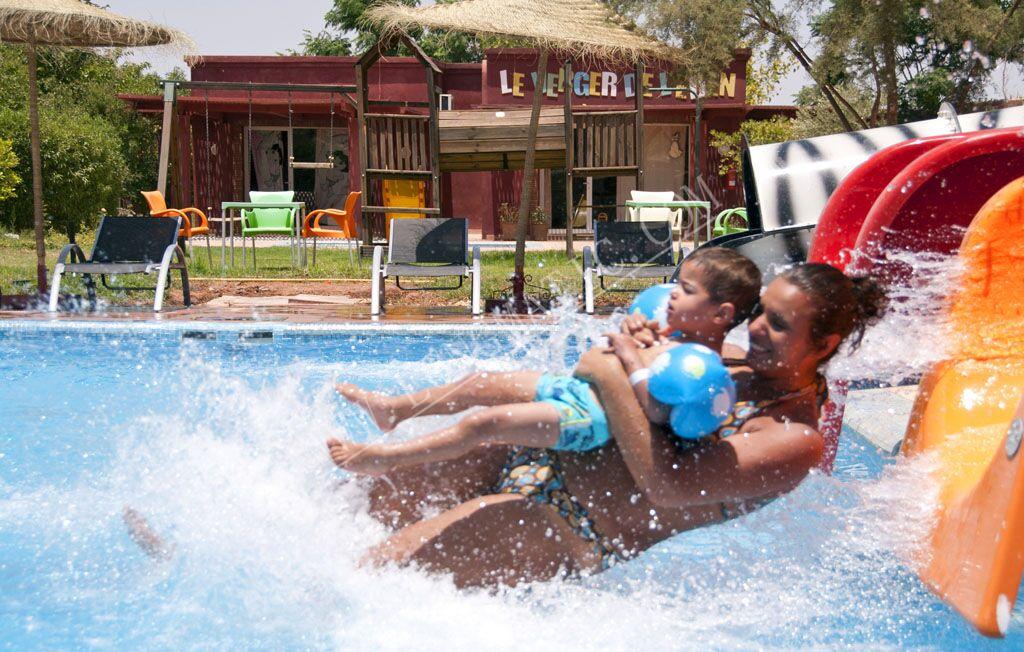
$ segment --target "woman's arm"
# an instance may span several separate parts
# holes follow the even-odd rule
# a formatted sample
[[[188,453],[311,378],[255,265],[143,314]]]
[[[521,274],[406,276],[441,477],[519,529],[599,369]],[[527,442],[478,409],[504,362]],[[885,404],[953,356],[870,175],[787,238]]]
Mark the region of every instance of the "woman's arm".
[[[576,373],[594,384],[601,398],[612,434],[636,483],[656,505],[677,508],[719,502],[733,502],[787,491],[795,487],[820,460],[824,444],[819,433],[809,426],[793,423],[785,424],[766,417],[752,419],[741,432],[727,439],[704,445],[682,454],[661,430],[654,431],[644,416],[616,356],[592,350],[582,358]]]
[[[670,414],[670,408],[656,400],[650,393],[648,379],[641,377],[634,381],[633,374],[639,372],[643,372],[647,369],[640,357],[637,343],[632,337],[618,333],[610,333],[606,335],[612,348],[632,386],[634,394],[648,421],[657,424],[664,424],[668,422]]]

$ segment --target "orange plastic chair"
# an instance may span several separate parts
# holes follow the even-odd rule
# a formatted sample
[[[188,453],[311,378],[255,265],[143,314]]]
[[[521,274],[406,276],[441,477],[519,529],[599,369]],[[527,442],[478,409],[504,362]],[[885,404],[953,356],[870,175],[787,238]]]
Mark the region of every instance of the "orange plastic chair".
[[[205,234],[209,260],[212,266],[212,256],[210,246],[210,229],[207,217],[202,211],[194,207],[178,209],[168,208],[163,194],[158,190],[152,191],[140,191],[150,207],[150,216],[159,217],[182,217],[182,227],[179,231],[179,238],[189,240],[194,236]]]
[[[312,211],[307,215],[303,224],[302,233],[303,238],[313,238],[313,264],[316,265],[316,246],[318,238],[345,239],[349,247],[350,262],[353,256],[352,251],[353,245],[358,243],[355,218],[355,207],[361,195],[360,191],[354,191],[349,193],[345,203],[344,210],[332,209],[319,209]],[[327,228],[320,223],[324,217],[332,218],[339,228]]]

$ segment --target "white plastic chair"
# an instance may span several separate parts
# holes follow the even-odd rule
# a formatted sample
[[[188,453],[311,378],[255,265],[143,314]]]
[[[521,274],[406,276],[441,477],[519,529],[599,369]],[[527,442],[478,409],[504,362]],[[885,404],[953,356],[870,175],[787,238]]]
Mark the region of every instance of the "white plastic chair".
[[[677,237],[681,236],[682,226],[682,209],[676,209],[660,207],[629,207],[629,221],[634,222],[659,221],[669,221],[672,226],[673,235]],[[668,202],[675,200],[675,193],[671,191],[645,191],[631,190],[631,197],[633,201]]]

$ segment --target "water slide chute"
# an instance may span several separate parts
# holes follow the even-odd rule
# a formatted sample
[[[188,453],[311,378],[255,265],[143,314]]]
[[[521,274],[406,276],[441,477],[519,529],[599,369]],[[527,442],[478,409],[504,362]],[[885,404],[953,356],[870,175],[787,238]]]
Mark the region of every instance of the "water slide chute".
[[[927,151],[951,141],[965,139],[965,134],[947,134],[900,142],[883,149],[862,163],[846,177],[829,199],[818,222],[823,237],[815,239],[808,255],[809,260],[828,263],[843,268],[849,261],[849,254],[856,242],[865,219],[873,204],[892,181],[907,165]]]
[[[961,282],[947,310],[952,342],[950,358],[931,369],[922,380],[902,448],[904,455],[933,454],[939,493],[935,524],[921,559],[915,560],[922,580],[987,636],[1005,636],[1024,569],[1024,452],[1021,445],[1024,428],[1024,238],[1024,176],[1003,187],[984,204],[968,229],[958,252],[964,269]]]
[[[950,110],[935,119],[787,142],[749,147],[744,153],[743,179],[748,219],[753,230],[768,231],[800,224],[817,223],[830,197],[853,170],[873,155],[894,144],[925,137],[980,131],[1024,125],[1024,106],[957,116]]]

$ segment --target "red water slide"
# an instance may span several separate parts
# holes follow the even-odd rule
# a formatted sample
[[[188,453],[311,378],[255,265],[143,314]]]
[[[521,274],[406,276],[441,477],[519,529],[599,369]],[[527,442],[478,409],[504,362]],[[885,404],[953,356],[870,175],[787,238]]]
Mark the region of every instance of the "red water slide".
[[[900,143],[880,151],[850,174],[831,197],[818,224],[808,260],[812,262],[827,262],[843,269],[850,263],[854,252],[864,252],[867,256],[858,256],[857,271],[871,272],[876,262],[897,251],[952,253],[959,248],[966,227],[989,198],[1013,180],[1024,175],[1024,129],[1013,128],[926,138]],[[822,424],[827,450],[826,466],[830,467],[834,458],[842,423],[844,396],[837,396],[826,407]],[[874,270],[893,282],[903,282],[910,271],[897,262],[891,262]]]

